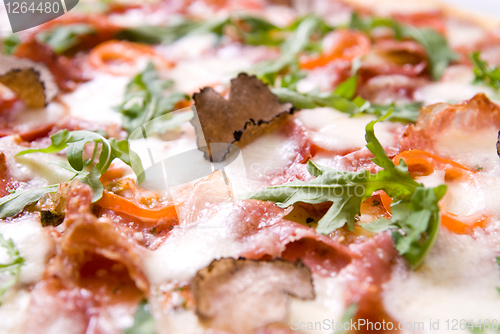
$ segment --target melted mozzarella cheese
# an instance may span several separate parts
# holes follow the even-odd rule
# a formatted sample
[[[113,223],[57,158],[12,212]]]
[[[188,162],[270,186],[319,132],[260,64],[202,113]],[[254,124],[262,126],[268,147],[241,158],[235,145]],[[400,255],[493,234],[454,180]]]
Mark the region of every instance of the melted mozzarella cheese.
[[[122,103],[125,90],[130,78],[123,76],[115,76],[102,73],[98,73],[93,80],[82,84],[73,92],[62,97],[63,101],[68,105],[71,115],[80,119],[95,123],[96,122],[104,124],[121,124],[121,114],[113,109]]]
[[[192,334],[203,334],[207,332],[198,321],[198,319],[193,310],[180,309],[173,312],[161,312],[161,309],[157,314],[158,319],[156,329],[159,334],[169,334],[173,333]],[[158,306],[161,308],[161,305]]]
[[[491,128],[469,133],[455,129],[451,129],[440,134],[435,140],[435,146],[443,157],[449,157],[454,161],[459,163],[473,170],[481,169],[487,172],[492,172],[493,176],[500,168],[500,160],[496,150],[496,145],[498,134],[497,129]]]
[[[301,333],[310,334],[329,334],[334,332],[335,326],[332,321],[336,323],[340,320],[345,310],[345,303],[343,294],[344,288],[343,282],[337,277],[322,277],[313,275],[316,298],[310,301],[291,298],[289,314],[287,322],[292,329],[297,327],[306,329],[300,331]],[[307,329],[307,323],[312,323],[317,326],[315,330]],[[321,323],[320,327],[317,323]]]
[[[500,180],[495,178],[491,178],[484,175],[477,175],[472,182],[465,181],[448,183],[448,188],[447,193],[443,200],[443,203],[449,212],[459,215],[467,216],[476,213],[480,213],[495,217],[500,217],[500,204],[497,198],[500,198]]]
[[[415,100],[422,101],[425,105],[429,105],[441,102],[455,103],[470,99],[479,93],[484,93],[489,97],[494,97],[495,95],[493,91],[488,87],[478,85],[474,85],[471,83],[449,82],[436,82],[424,86],[418,89],[414,93]]]
[[[255,191],[271,184],[272,176],[283,174],[295,160],[300,148],[298,143],[290,138],[279,129],[258,138],[241,149],[237,157],[227,165],[224,166],[224,170],[229,180],[232,191],[235,196]],[[146,172],[144,181],[140,187],[150,190],[161,190],[160,186],[178,183],[169,179],[162,173],[167,163],[166,159],[179,155],[185,152],[191,152],[188,161],[183,161],[184,165],[183,169],[179,171],[186,175],[185,179],[195,181],[200,178],[190,179],[188,174],[197,175],[196,171],[203,166],[211,173],[216,167],[205,160],[203,152],[197,149],[194,127],[187,121],[181,127],[181,134],[177,139],[170,141],[165,141],[156,136],[132,140],[130,142],[131,147],[139,156]],[[162,164],[161,168],[155,171],[155,165]]]
[[[21,184],[19,188],[21,190],[40,187],[69,180],[74,174],[65,169],[53,164],[56,161],[64,161],[67,159],[51,154],[36,153],[15,157],[16,154],[23,150],[27,149],[26,145],[21,147],[14,136],[0,137],[0,151],[5,154],[6,162],[10,174],[15,179],[22,182],[26,182],[26,184]]]
[[[179,61],[185,61],[189,59],[193,59],[201,57],[204,54],[210,51],[215,44],[217,40],[217,36],[214,34],[202,34],[196,35],[186,36],[171,44],[166,46],[158,46],[158,52],[165,56],[168,59],[176,62]]]
[[[230,232],[230,227],[236,218],[232,214],[235,208],[220,172],[218,172],[203,180],[192,188],[184,189],[184,198],[180,198],[183,204],[177,206],[179,218],[181,224],[170,232],[167,242],[163,243],[159,248],[151,252],[145,260],[146,275],[152,285],[159,285],[171,282],[177,282],[191,279],[197,271],[207,266],[215,259],[223,257],[238,257],[244,250],[243,242],[235,239]]]
[[[11,125],[20,133],[27,132],[31,129],[35,129],[46,124],[49,125],[53,123],[56,123],[60,120],[65,116],[65,112],[64,108],[61,104],[57,103],[49,103],[46,108],[34,109],[27,109],[20,113],[15,113],[11,120]]]
[[[448,42],[451,48],[455,48],[464,45],[473,45],[479,41],[486,36],[486,31],[480,27],[467,23],[461,21],[453,20],[446,21],[447,27],[446,33]]]
[[[229,53],[228,55],[223,53],[215,56],[200,58],[188,61],[179,61],[174,68],[169,71],[168,76],[175,81],[175,87],[180,91],[188,93],[195,92],[204,87],[227,83],[239,73],[247,71],[251,67],[251,62],[238,55],[236,58],[234,54]]]
[[[22,289],[14,293],[6,294],[0,305],[0,319],[2,319],[2,325],[0,328],[0,333],[5,334],[21,334],[25,333],[24,325],[29,319],[28,309],[31,299],[31,292],[26,289]]]
[[[286,168],[290,166],[296,157],[298,148],[295,142],[285,134],[280,131],[274,131],[274,132],[266,134],[258,138],[249,144],[242,148],[242,156],[245,162],[245,166],[248,170],[248,174],[254,178],[261,179],[276,175],[280,175],[284,173]]]
[[[21,256],[24,258],[25,262],[21,268],[21,272],[19,282],[23,284],[32,284],[37,282],[41,279],[47,263],[54,251],[54,246],[47,231],[41,225],[39,219],[34,216],[27,216],[8,223],[4,222],[0,222],[0,231],[6,239],[12,239]],[[10,258],[3,247],[0,251],[0,263],[8,263]]]
[[[500,300],[497,289],[500,284],[500,276],[495,259],[499,251],[498,235],[474,237],[469,236],[452,234],[443,228],[435,246],[427,257],[422,267],[415,271],[409,270],[406,266],[402,265],[394,272],[391,279],[385,286],[383,294],[384,306],[391,316],[395,318],[396,322],[423,322],[426,329],[418,333],[469,333],[468,329],[460,329],[452,330],[446,326],[446,320],[463,319],[467,322],[473,320],[477,323],[481,319],[498,320],[498,311],[500,307]],[[440,323],[439,331],[432,330],[428,327],[431,319]]]
[[[309,131],[312,143],[324,149],[336,152],[347,152],[357,150],[366,146],[365,135],[365,128],[368,123],[376,119],[373,115],[364,115],[357,117],[353,117],[330,108],[316,108],[318,109],[304,110],[297,115],[299,119]],[[375,131],[378,139],[383,146],[394,146],[396,143],[396,137],[391,133],[398,125],[390,122],[383,122],[375,124]]]

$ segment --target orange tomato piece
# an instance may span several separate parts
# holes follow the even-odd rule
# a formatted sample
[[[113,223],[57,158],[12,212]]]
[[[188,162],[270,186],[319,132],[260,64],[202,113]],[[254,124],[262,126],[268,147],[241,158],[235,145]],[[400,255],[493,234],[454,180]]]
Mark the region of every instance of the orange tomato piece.
[[[324,66],[330,62],[337,59],[344,60],[351,60],[357,57],[369,53],[371,43],[369,38],[366,34],[356,31],[344,29],[345,30],[338,30],[332,33],[335,38],[334,42],[331,48],[321,55],[317,57],[307,58],[299,62],[302,69],[308,69],[310,70],[315,68]]]
[[[441,210],[441,223],[449,230],[457,234],[470,234],[475,228],[479,227],[483,227],[489,222],[489,217],[485,215],[476,214],[469,216],[460,216]]]
[[[374,192],[371,197],[364,200],[361,204],[360,208],[360,212],[362,216],[362,220],[366,220],[368,218],[369,221],[382,217],[389,218],[391,217],[391,210],[392,198],[388,196],[386,192],[382,190]]]
[[[458,179],[471,177],[475,172],[451,160],[442,158],[439,157],[426,151],[415,149],[417,150],[410,150],[402,152],[392,159],[397,166],[401,159],[408,165],[408,169],[412,177],[426,176],[432,173],[436,170],[445,170],[445,180],[448,181]]]
[[[89,63],[95,68],[114,75],[118,75],[129,74],[135,72],[134,68],[141,57],[149,57],[161,61],[162,66],[169,67],[173,65],[156,54],[153,48],[147,45],[125,41],[112,40],[100,44],[91,51],[89,55]]]
[[[95,203],[103,208],[127,214],[139,218],[151,220],[168,219],[177,219],[176,207],[172,204],[163,205],[157,208],[151,208],[137,204],[132,200],[115,194],[106,190],[104,190],[102,198]]]

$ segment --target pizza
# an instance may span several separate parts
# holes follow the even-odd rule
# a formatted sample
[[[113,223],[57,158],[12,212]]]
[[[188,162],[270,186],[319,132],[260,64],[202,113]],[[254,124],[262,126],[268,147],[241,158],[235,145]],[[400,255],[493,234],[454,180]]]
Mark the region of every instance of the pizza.
[[[0,333],[253,334],[328,333],[496,333],[500,326],[500,156],[500,32],[496,21],[426,1],[343,1],[231,0],[101,1],[81,1],[76,8],[59,18],[15,34],[1,36],[0,79]]]

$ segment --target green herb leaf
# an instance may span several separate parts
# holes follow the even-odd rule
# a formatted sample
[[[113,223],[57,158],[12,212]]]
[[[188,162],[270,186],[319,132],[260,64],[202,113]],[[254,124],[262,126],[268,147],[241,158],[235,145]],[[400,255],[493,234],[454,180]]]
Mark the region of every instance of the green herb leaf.
[[[348,100],[352,100],[354,98],[357,88],[357,75],[355,74],[350,77],[337,86],[334,92],[335,94]]]
[[[453,61],[457,60],[458,56],[448,45],[445,37],[434,30],[429,28],[418,28],[411,26],[405,26],[402,30],[403,36],[408,36],[423,46],[426,51],[430,64],[431,75],[434,80],[439,80],[447,67]]]
[[[283,38],[281,35],[282,30],[273,24],[259,17],[244,15],[240,15],[234,17],[231,21],[239,34],[242,35],[243,43],[251,45],[258,45],[277,46],[283,42]]]
[[[372,179],[371,175],[368,171],[356,172],[348,172],[338,171],[314,164],[311,160],[306,167],[309,173],[316,176],[316,178],[306,182],[302,181],[294,181],[281,185],[273,186],[251,194],[246,195],[242,198],[251,199],[255,199],[275,202],[277,206],[285,208],[300,202],[314,204],[332,202],[332,205],[328,211],[318,222],[317,232],[323,234],[328,234],[346,224],[350,230],[354,230],[355,216],[359,214],[359,209],[362,201],[369,196],[366,186],[371,184]]]
[[[289,88],[280,87],[271,89],[272,93],[277,95],[281,102],[289,102],[293,104],[296,109],[312,109],[320,107],[330,107],[353,116],[361,114],[372,114],[378,117],[386,113],[390,109],[394,109],[391,115],[387,120],[405,123],[412,122],[416,122],[419,115],[422,103],[418,102],[402,105],[373,105],[361,98],[357,97],[351,100],[339,95],[334,92],[330,93],[326,92],[312,92],[305,94],[299,93]],[[346,96],[351,96],[353,77],[349,77],[348,82],[349,86],[343,86],[340,92]]]
[[[380,117],[388,112],[391,108],[393,111],[391,115],[387,120],[395,121],[405,123],[413,123],[417,122],[421,107],[423,106],[423,102],[414,102],[410,103],[401,105],[389,104],[391,105],[383,105],[371,104],[370,107],[364,109],[361,113],[371,114]]]
[[[488,63],[480,58],[480,52],[473,52],[470,56],[472,63],[473,61],[475,78],[473,82],[474,84],[480,83],[484,84],[492,88],[498,92],[500,89],[500,69],[497,67],[492,67],[488,65]]]
[[[307,171],[316,178],[309,181],[294,181],[281,185],[273,186],[257,192],[245,195],[244,198],[271,201],[275,202],[277,206],[285,208],[298,202],[314,204],[332,202],[332,206],[318,222],[317,233],[328,234],[346,224],[349,229],[354,230],[355,218],[359,213],[361,202],[372,195],[374,191],[383,190],[393,199],[393,214],[390,221],[381,220],[361,225],[372,232],[379,232],[389,229],[401,229],[403,232],[395,231],[393,235],[398,251],[406,258],[413,267],[419,266],[436,239],[439,227],[439,212],[438,201],[443,197],[447,187],[443,185],[433,188],[427,188],[412,179],[405,164],[402,159],[397,167],[387,156],[383,148],[374,133],[374,125],[378,122],[386,119],[391,116],[392,109],[383,117],[366,125],[366,135],[367,147],[375,157],[372,161],[383,169],[373,175],[369,171],[352,172],[338,171],[308,162]]]
[[[24,209],[24,207],[37,201],[45,195],[49,193],[55,193],[57,190],[57,185],[51,185],[51,186],[29,190],[23,191],[17,191],[9,195],[0,198],[0,218],[4,218],[12,216]]]
[[[350,323],[350,321],[355,318],[353,317],[355,316],[358,309],[358,304],[356,303],[351,303],[346,309],[340,320],[340,323],[344,324],[345,323]],[[344,334],[348,332],[348,328],[342,328],[338,330],[335,330],[334,334]]]
[[[16,284],[19,279],[21,268],[25,261],[20,255],[13,242],[11,239],[6,240],[0,232],[0,246],[6,249],[7,253],[11,260],[9,263],[4,264],[0,264],[0,273],[9,273],[12,277],[3,283],[0,287],[0,299],[4,296],[7,291]]]
[[[392,29],[397,39],[408,38],[412,39],[421,45],[426,51],[429,61],[431,75],[434,80],[439,80],[447,66],[453,61],[457,60],[458,56],[448,45],[447,41],[444,36],[432,29],[428,28],[417,28],[413,26],[401,24],[390,18],[368,18],[364,20],[355,12],[351,17],[350,28],[357,29],[369,34],[373,28],[384,26]]]
[[[67,51],[76,45],[80,42],[80,37],[85,35],[92,34],[96,32],[94,28],[90,25],[82,23],[75,23],[67,25],[55,27],[49,30],[45,30],[38,33],[36,36],[37,41],[44,44],[48,45],[56,54],[61,54]]]
[[[131,167],[136,174],[139,183],[143,181],[144,177],[143,169],[140,159],[136,153],[130,150],[129,144],[127,140],[118,141],[113,138],[107,140],[98,133],[87,131],[72,131],[62,130],[51,136],[51,145],[43,149],[28,149],[17,154],[17,156],[33,153],[56,153],[66,149],[68,163],[54,163],[76,174],[72,178],[76,178],[91,187],[93,191],[92,203],[102,198],[103,188],[99,178],[109,167],[112,161],[117,158],[121,160]],[[53,193],[57,191],[57,185],[51,185],[46,187],[19,192],[15,192],[0,199],[0,218],[12,216],[18,213],[27,205],[36,202],[43,196],[48,193]],[[92,143],[94,144],[93,156],[84,161],[84,154],[85,146]],[[97,162],[93,165],[95,158],[97,158]]]
[[[84,167],[89,166],[93,161],[94,157],[98,156],[97,162],[94,167],[101,175],[107,170],[114,159],[118,158],[133,168],[138,178],[142,173],[142,167],[140,164],[140,160],[136,153],[130,150],[129,145],[127,140],[118,141],[113,138],[108,140],[95,132],[85,131],[72,131],[62,130],[51,136],[51,145],[44,149],[28,149],[17,154],[17,156],[38,152],[41,153],[56,153],[66,148],[68,161],[72,168],[77,172],[82,172]],[[84,161],[83,157],[85,146],[90,143],[94,143],[93,157]],[[98,144],[102,144],[99,150]]]
[[[117,38],[137,42],[149,44],[169,44],[179,39],[188,35],[194,35],[212,32],[221,35],[224,27],[229,21],[226,17],[223,19],[219,19],[204,21],[191,21],[187,20],[170,26],[141,26],[129,28],[122,30],[117,34]]]
[[[140,304],[134,316],[134,322],[133,326],[129,328],[124,331],[125,334],[156,334],[155,325],[155,321],[150,311],[150,307],[146,300],[143,300]]]
[[[152,133],[162,134],[168,131],[179,129],[181,125],[191,120],[194,116],[194,112],[190,110],[179,113],[169,113],[163,116],[158,117],[149,122],[144,124],[143,128],[146,134],[154,134]],[[143,131],[134,131],[129,137],[129,139],[136,139],[143,138]]]
[[[172,92],[165,97],[162,92],[167,88],[172,87],[173,81],[160,79],[152,63],[149,63],[144,71],[136,75],[127,86],[124,102],[118,107],[122,115],[122,127],[130,134],[135,130],[144,124],[173,110],[176,103],[190,97],[178,92]]]
[[[286,69],[287,67],[296,69],[298,68],[297,57],[299,53],[305,49],[309,45],[311,37],[315,32],[324,33],[329,30],[331,30],[319,17],[311,15],[300,19],[288,28],[294,32],[281,44],[281,54],[278,59],[271,61],[265,61],[259,64],[255,69],[255,71],[260,79],[264,82],[273,85],[279,73]]]
[[[17,34],[11,34],[3,39],[2,42],[2,53],[8,55],[13,55],[17,47],[21,42],[21,41]]]

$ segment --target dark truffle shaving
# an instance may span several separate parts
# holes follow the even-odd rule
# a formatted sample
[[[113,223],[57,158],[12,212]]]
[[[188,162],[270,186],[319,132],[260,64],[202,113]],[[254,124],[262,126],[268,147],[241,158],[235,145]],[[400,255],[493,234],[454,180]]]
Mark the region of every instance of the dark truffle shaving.
[[[14,57],[4,56],[0,56],[0,83],[6,86],[10,89],[30,108],[42,108],[56,96],[58,92],[57,87],[49,71],[41,65],[25,59],[19,59]]]
[[[264,327],[271,324],[282,323],[286,320],[288,312],[288,298],[292,296],[303,299],[315,299],[315,294],[310,270],[299,261],[294,263],[280,259],[269,261],[260,261],[241,259],[224,258],[213,262],[207,267],[199,271],[192,282],[192,289],[195,301],[196,313],[201,323],[210,328],[220,330],[238,333],[252,333],[256,329]]]
[[[269,90],[268,86],[253,76],[242,73],[236,78],[231,80],[229,99],[225,98],[210,87],[203,88],[200,92],[193,95],[200,125],[193,123],[196,129],[198,141],[198,147],[205,152],[205,156],[215,162],[219,162],[223,160],[230,144],[235,144],[241,148],[266,132],[271,131],[285,121],[295,110],[290,103],[281,104],[277,96]],[[209,145],[216,143],[227,143],[227,147],[224,147],[224,152],[213,152],[214,148]]]
[[[500,131],[499,131],[496,145],[497,150],[497,154],[500,158]]]

